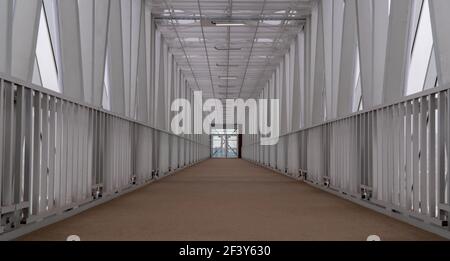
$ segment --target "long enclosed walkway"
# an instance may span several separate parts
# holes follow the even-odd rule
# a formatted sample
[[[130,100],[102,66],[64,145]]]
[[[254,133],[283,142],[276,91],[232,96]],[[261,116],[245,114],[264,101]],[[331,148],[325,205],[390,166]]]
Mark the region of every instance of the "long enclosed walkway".
[[[75,234],[80,236],[81,240],[365,240],[368,235],[377,234],[384,240],[439,240],[437,236],[359,206],[307,185],[254,165],[242,160],[221,159],[211,159],[133,192],[58,223],[49,226],[25,236],[21,240],[65,240],[67,236]]]

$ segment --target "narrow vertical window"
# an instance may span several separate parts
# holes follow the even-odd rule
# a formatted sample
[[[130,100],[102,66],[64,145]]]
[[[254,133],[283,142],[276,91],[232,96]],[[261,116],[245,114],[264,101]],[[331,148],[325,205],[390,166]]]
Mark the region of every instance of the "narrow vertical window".
[[[354,70],[353,97],[353,106],[352,108],[353,112],[359,111],[361,107],[362,93],[361,79],[360,75],[361,73],[360,64],[360,60],[359,45],[358,43],[356,47],[355,66]]]
[[[42,86],[51,90],[58,92],[61,92],[58,83],[58,76],[55,59],[54,52],[49,32],[49,29],[45,10],[42,7],[41,12],[37,39],[36,52],[37,67],[34,73],[40,73],[39,77],[33,76],[34,80],[40,78]]]
[[[429,6],[428,0],[425,0],[423,3],[415,38],[411,56],[411,61],[408,76],[407,86],[406,91],[406,95],[410,95],[415,93],[420,92],[429,87],[425,86],[425,82],[429,69],[432,69],[433,63],[430,64],[433,47],[433,39],[431,21]]]
[[[107,49],[105,61],[104,81],[104,85],[102,103],[102,107],[107,110],[110,110],[110,88],[109,69],[109,49]]]

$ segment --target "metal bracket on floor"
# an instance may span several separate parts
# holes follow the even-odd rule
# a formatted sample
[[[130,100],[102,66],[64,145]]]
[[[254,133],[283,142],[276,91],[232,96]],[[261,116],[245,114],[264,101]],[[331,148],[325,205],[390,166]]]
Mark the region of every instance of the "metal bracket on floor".
[[[26,201],[27,202],[21,202],[21,203],[8,206],[4,206],[0,207],[0,233],[13,230],[19,226],[24,223],[26,212],[28,212],[30,207],[30,203]]]
[[[301,180],[302,180],[306,181],[307,179],[307,171],[300,169],[298,170],[299,174],[298,178]]]
[[[330,177],[324,176],[323,179],[323,186],[327,188],[331,187],[330,186]]]
[[[442,226],[445,227],[447,227],[450,232],[450,228],[448,225],[450,209],[450,205],[448,205],[440,203],[439,206],[439,218],[442,222]]]
[[[101,198],[102,198],[103,194],[103,184],[97,184],[92,187],[92,196],[94,200]]]
[[[372,192],[374,190],[370,187],[363,185],[361,185],[360,188],[361,195],[361,199],[366,200],[370,200],[372,197]]]
[[[130,184],[132,185],[136,185],[137,181],[137,176],[136,175],[132,175],[130,179]]]
[[[159,169],[156,169],[152,170],[152,180],[158,178],[159,178]]]

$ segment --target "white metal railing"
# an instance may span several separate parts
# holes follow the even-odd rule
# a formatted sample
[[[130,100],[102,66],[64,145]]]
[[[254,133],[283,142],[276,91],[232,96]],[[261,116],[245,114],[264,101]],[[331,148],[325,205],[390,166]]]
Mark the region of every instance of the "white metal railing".
[[[0,74],[0,232],[0,236],[31,223],[43,220],[49,217],[129,189],[134,186],[143,184],[157,177],[161,177],[174,170],[209,157],[209,142],[201,143],[192,136],[188,137],[177,136],[165,131],[157,129],[145,124],[107,111],[74,101],[59,94],[31,84]]]
[[[258,136],[245,135],[243,149],[244,158],[318,185],[324,188],[347,195],[401,214],[405,217],[423,222],[435,231],[445,231],[443,234],[450,237],[448,223],[450,208],[450,176],[449,172],[450,154],[450,100],[449,85],[407,97],[397,102],[347,116],[282,136],[276,146],[267,147],[258,145]]]

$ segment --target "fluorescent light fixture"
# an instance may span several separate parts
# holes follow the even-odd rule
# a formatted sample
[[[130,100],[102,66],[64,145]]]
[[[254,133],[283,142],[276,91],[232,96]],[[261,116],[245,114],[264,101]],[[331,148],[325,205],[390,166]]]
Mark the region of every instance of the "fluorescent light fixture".
[[[237,86],[222,85],[218,85],[219,88],[228,88],[233,89],[231,88],[236,88]]]
[[[191,24],[192,24],[196,22],[196,20],[176,20],[178,24],[184,25]]]
[[[190,37],[182,39],[186,42],[199,42],[204,40],[201,38]]]
[[[184,11],[183,10],[175,9],[171,11],[175,12],[173,13],[184,13]],[[170,13],[170,10],[169,9],[165,9],[164,12],[165,13]]]
[[[256,58],[267,59],[267,58],[272,59],[273,57],[274,56],[260,55],[258,56],[256,56]]]
[[[277,14],[285,14],[286,12],[286,10],[280,10],[275,12]]]
[[[282,22],[282,20],[266,20],[262,22],[265,24],[272,25],[280,25]]]
[[[222,27],[239,26],[244,26],[247,24],[240,22],[234,22],[231,21],[227,22],[212,22],[216,25],[214,26]]]
[[[241,65],[235,64],[216,64],[217,67],[238,67]]]
[[[275,40],[268,38],[257,38],[255,41],[259,43],[271,43]]]
[[[219,76],[219,79],[224,80],[235,80],[238,78],[235,76]]]
[[[215,46],[214,48],[218,51],[238,51],[242,49],[243,48],[238,47],[222,48]]]

